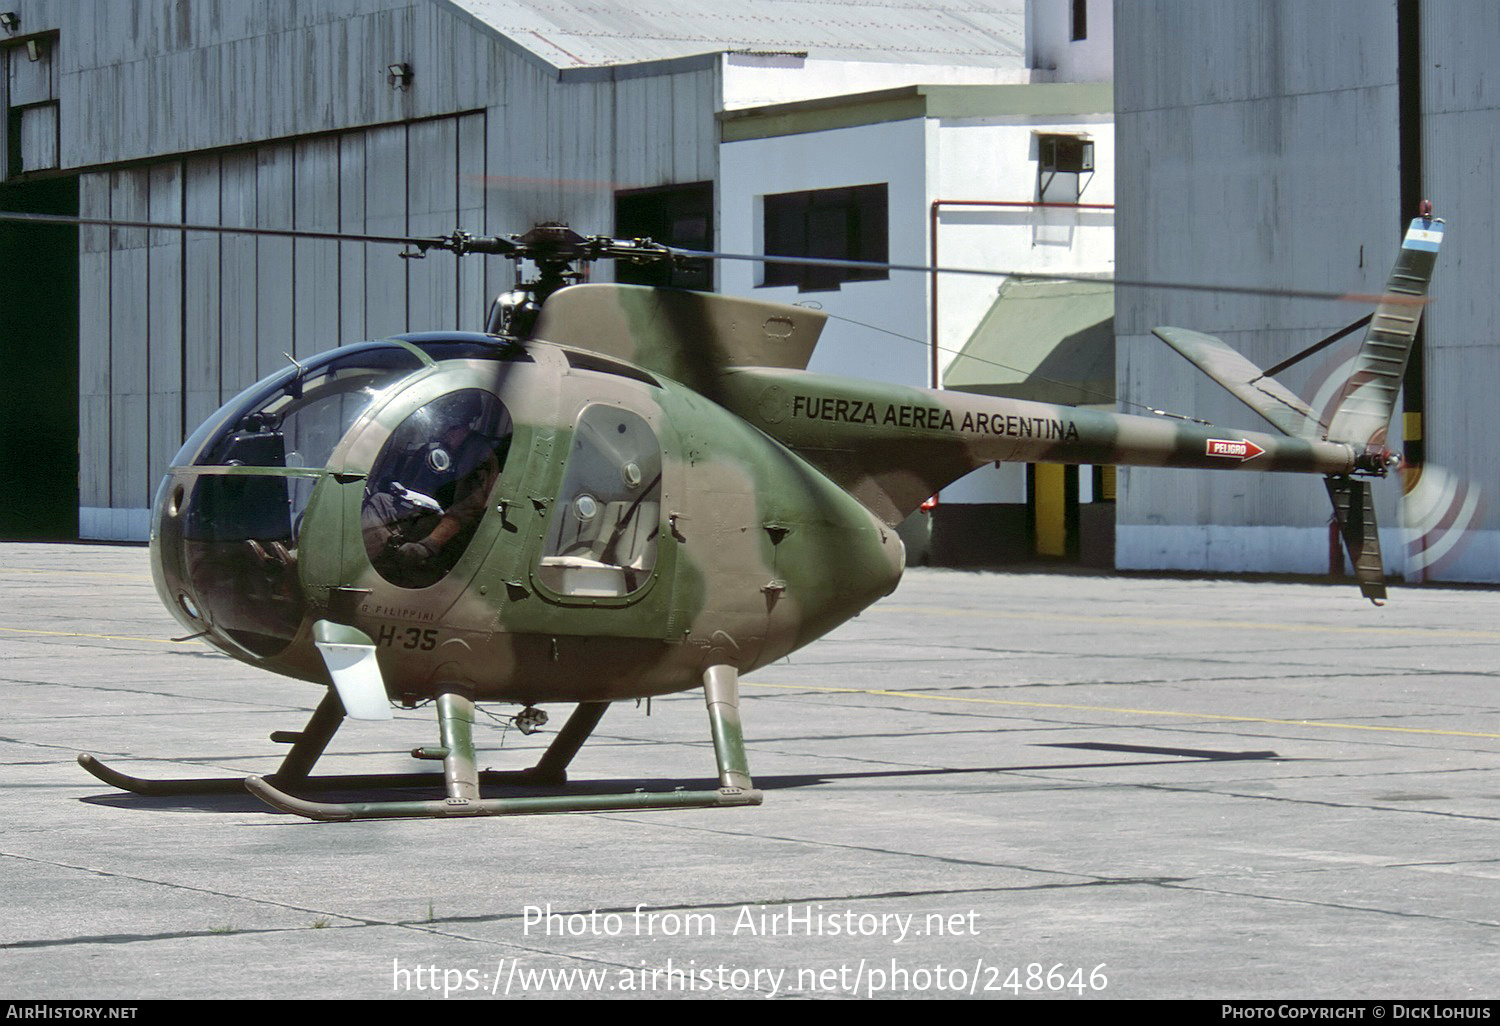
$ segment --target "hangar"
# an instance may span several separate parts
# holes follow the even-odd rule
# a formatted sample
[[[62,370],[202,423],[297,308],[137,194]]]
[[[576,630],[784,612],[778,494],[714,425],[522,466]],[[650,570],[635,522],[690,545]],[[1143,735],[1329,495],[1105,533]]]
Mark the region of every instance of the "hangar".
[[[1493,213],[1500,142],[1500,87],[1491,69],[1500,38],[1500,8],[1480,0],[1331,0],[1314,4],[1285,0],[1185,4],[1152,0],[1121,5],[1115,28],[1117,187],[1122,198],[1117,238],[1119,276],[1215,282],[1380,292],[1403,231],[1425,197],[1449,224],[1420,338],[1408,372],[1394,449],[1449,469],[1458,485],[1420,538],[1402,534],[1397,506],[1401,487],[1381,487],[1377,513],[1387,571],[1410,579],[1500,583],[1500,465],[1487,455],[1487,413],[1500,368],[1496,282],[1500,269]],[[1118,475],[1117,566],[1123,569],[1328,573],[1331,564],[1327,498],[1315,483],[1277,479],[1247,489],[1238,475],[1177,475],[1130,467]],[[1161,405],[1166,397],[1216,422],[1253,426],[1237,403],[1150,336],[1155,325],[1181,325],[1222,337],[1260,367],[1270,367],[1370,312],[1359,305],[1121,289],[1116,315],[1120,399]],[[1336,347],[1276,376],[1294,390],[1313,396],[1346,358]],[[1167,38],[1176,59],[1158,59]],[[1474,485],[1490,498],[1476,502]]]
[[[731,5],[635,4],[630,11],[506,0],[363,0],[135,5],[9,0],[0,16],[6,132],[0,143],[0,206],[64,214],[388,234],[513,231],[541,220],[747,252],[765,244],[766,227],[839,221],[846,242],[876,184],[904,192],[885,229],[888,254],[926,258],[1101,274],[1228,283],[1378,289],[1414,197],[1431,196],[1455,223],[1406,395],[1403,446],[1500,495],[1500,472],[1482,454],[1483,383],[1495,379],[1494,238],[1473,216],[1493,193],[1494,100],[1483,68],[1500,23],[1487,4],[1360,3],[1108,4],[1098,0],[889,3],[873,8],[763,1],[754,17]],[[15,497],[0,508],[5,535],[142,540],[153,487],[184,434],[238,389],[286,360],[362,338],[427,327],[477,327],[490,298],[511,283],[508,263],[397,260],[386,247],[187,232],[23,227],[0,233],[6,292],[0,334],[13,382],[0,429],[0,474]],[[1111,544],[1105,555],[1123,569],[1322,573],[1335,569],[1321,490],[1284,482],[1132,470],[1041,484],[1018,468],[978,476],[944,493],[945,512],[967,539],[1034,528],[1043,487],[1057,488],[1065,531],[1093,522]],[[848,321],[876,309],[876,336],[834,320],[817,368],[984,389],[953,354],[1006,336],[994,288],[774,279],[745,268],[691,272],[669,283],[813,303]],[[1148,335],[1154,324],[1184,324],[1225,337],[1265,367],[1358,317],[1347,308],[1126,289],[1114,321],[1117,399],[1128,406],[1173,400],[1230,425],[1248,416]],[[1464,513],[1474,529],[1442,559],[1409,556],[1389,487],[1379,510],[1388,568],[1411,579],[1500,581],[1500,507]],[[1310,360],[1286,377],[1311,392],[1330,368]],[[1045,210],[1060,174],[1076,210]],[[880,172],[841,172],[873,151]],[[1159,61],[1163,39],[1192,60]],[[1053,367],[1051,349],[1025,358]]]
[[[819,230],[791,246],[822,245],[835,218],[843,247],[862,203],[892,202],[884,234],[890,257],[924,261],[932,200],[1042,200],[1037,167],[1061,144],[1109,160],[1109,83],[1066,83],[1047,42],[1082,27],[1058,16],[1091,4],[1054,4],[1038,14],[1020,0],[913,0],[863,8],[839,3],[637,4],[625,9],[505,0],[337,0],[331,3],[95,3],[7,0],[0,24],[7,115],[0,207],[112,219],[395,235],[516,232],[545,219],[700,248],[756,248],[768,223],[790,233],[815,222]],[[133,228],[26,226],[5,232],[5,355],[20,376],[3,435],[5,479],[31,481],[24,502],[5,503],[5,535],[144,540],[155,483],[186,434],[234,393],[287,361],[360,339],[428,328],[480,328],[488,301],[513,282],[506,261],[402,260],[386,245]],[[831,330],[821,367],[925,384],[932,375],[925,283],[769,281],[763,271],[688,269],[661,283],[864,309],[897,307],[901,343],[876,352]],[[1109,270],[1112,210],[1081,229],[1067,217],[999,216],[1004,231],[1054,236],[1041,262]],[[994,297],[958,287],[939,297],[950,318],[934,330],[962,343]],[[967,190],[953,183],[998,132],[1013,150]],[[862,170],[830,157],[852,134],[885,149]],[[1112,172],[1084,181],[1101,208],[1112,202]],[[955,255],[975,248],[971,231],[939,226]],[[1069,167],[1055,188],[1079,199],[1078,173]],[[1107,4],[1096,12],[1091,47],[1107,37]],[[926,174],[947,147],[946,173]],[[776,167],[774,189],[753,170]]]

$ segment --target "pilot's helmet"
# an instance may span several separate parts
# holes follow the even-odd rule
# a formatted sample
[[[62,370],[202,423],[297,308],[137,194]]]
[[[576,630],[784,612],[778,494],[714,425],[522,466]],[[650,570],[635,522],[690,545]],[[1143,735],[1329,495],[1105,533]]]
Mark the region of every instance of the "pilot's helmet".
[[[442,398],[435,403],[436,423],[441,433],[445,433],[455,428],[461,427],[471,430],[480,430],[486,411],[483,392],[476,389],[467,389]]]

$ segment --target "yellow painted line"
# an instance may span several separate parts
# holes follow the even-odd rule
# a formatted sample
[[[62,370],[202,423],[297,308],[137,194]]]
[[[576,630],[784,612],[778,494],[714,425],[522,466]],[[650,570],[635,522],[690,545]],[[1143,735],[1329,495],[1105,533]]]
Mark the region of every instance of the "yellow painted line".
[[[843,688],[802,684],[775,684],[741,681],[742,686],[879,696],[1004,706],[1193,719],[1201,720],[1282,725],[1494,739],[1500,739],[1500,733],[1492,733],[1341,723],[1307,720],[1278,719],[1250,716],[1037,702],[873,689]]]
[[[151,580],[150,574],[62,569],[21,568],[0,566],[0,574],[28,574],[52,576],[57,575],[67,575],[100,577],[123,578],[135,580]]]
[[[122,636],[60,631],[54,631],[0,627],[0,632],[15,634],[109,640],[136,641],[169,644],[186,644],[200,639],[177,640],[173,639],[133,636]]]
[[[874,613],[969,617],[1019,620],[1169,627],[1228,629],[1255,629],[1307,633],[1333,633],[1391,635],[1412,635],[1420,637],[1455,637],[1500,639],[1500,630],[1413,627],[1396,625],[1346,626],[1248,621],[1149,617],[1126,615],[1099,615],[1041,612],[1006,612],[986,610],[970,610],[939,607],[877,605],[864,611],[862,617]]]

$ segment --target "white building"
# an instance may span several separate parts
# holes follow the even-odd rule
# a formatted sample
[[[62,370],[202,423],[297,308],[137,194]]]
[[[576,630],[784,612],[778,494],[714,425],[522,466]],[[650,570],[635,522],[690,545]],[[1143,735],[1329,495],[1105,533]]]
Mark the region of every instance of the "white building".
[[[1111,88],[1105,83],[920,86],[724,113],[720,160],[721,246],[728,252],[790,252],[800,229],[821,247],[809,255],[900,264],[1030,272],[1109,275],[1113,265],[1114,141]],[[997,302],[1000,279],[956,274],[882,273],[727,263],[720,270],[723,291],[817,306],[831,315],[810,369],[910,384],[939,384],[953,361]],[[984,469],[945,490],[934,523],[937,556],[944,562],[976,563],[1032,555],[1036,491],[1023,464]],[[998,372],[1006,354],[989,354],[988,366]],[[987,358],[970,347],[977,367]],[[1113,391],[1092,401],[1113,403]],[[1066,538],[1053,554],[1067,554]]]

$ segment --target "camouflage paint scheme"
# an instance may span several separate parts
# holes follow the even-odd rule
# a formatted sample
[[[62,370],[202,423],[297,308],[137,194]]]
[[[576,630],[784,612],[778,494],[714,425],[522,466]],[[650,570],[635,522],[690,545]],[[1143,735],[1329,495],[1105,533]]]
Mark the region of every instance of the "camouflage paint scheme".
[[[836,377],[799,372],[744,369],[727,374],[726,404],[816,465],[888,523],[897,523],[941,487],[985,464],[996,461],[1074,464],[1101,464],[1333,474],[1349,473],[1356,468],[1356,453],[1350,445],[1212,427],[1174,419],[1123,415],[1040,403],[888,385],[855,384]]]
[[[906,560],[895,526],[933,492],[990,461],[1108,464],[1323,474],[1363,593],[1378,602],[1385,588],[1368,482],[1393,465],[1383,441],[1443,227],[1426,212],[1413,224],[1331,428],[1313,424],[1292,396],[1215,338],[1171,328],[1157,333],[1288,436],[967,394],[853,381],[805,371],[825,318],[815,311],[717,295],[615,285],[533,288],[547,297],[526,339],[458,333],[412,335],[339,349],[272,374],[227,404],[185,443],[159,489],[152,521],[152,571],[161,600],[194,635],[251,665],[325,686],[326,695],[302,731],[271,735],[292,747],[271,777],[141,780],[80,754],[83,767],[108,783],[144,794],[204,793],[244,787],[275,807],[319,820],[758,805],[740,730],[737,678],[818,638],[896,588]],[[481,784],[556,785],[610,702],[692,689],[703,686],[719,774],[717,790],[483,798]],[[327,785],[427,786],[436,774],[310,778],[309,773],[344,718],[388,718],[388,701],[435,700],[441,744],[412,751],[414,758],[443,761],[444,800],[314,802],[286,790]],[[578,703],[535,767],[506,775],[478,769],[472,732],[475,701]],[[582,240],[564,239],[564,249],[533,252],[557,281]],[[524,731],[546,718],[529,707],[515,718]]]
[[[355,627],[377,641],[380,667],[393,698],[416,701],[457,685],[478,699],[523,703],[607,701],[697,688],[709,666],[730,665],[744,673],[817,638],[895,588],[905,557],[897,535],[804,461],[717,405],[677,383],[594,359],[571,367],[566,349],[538,342],[528,344],[527,362],[463,359],[435,362],[391,386],[355,424],[322,469],[175,466],[160,490],[154,517],[153,566],[163,602],[189,628],[229,655],[275,672],[327,685],[330,677],[313,642],[313,625],[323,618]],[[498,395],[516,423],[509,456],[479,529],[451,572],[429,588],[405,589],[381,577],[368,560],[358,527],[367,476],[382,444],[409,415],[439,396],[464,388],[484,388]],[[600,404],[633,411],[655,430],[663,455],[658,557],[645,584],[624,597],[581,597],[558,594],[540,578],[538,567],[579,411]],[[302,617],[284,648],[269,652],[250,649],[211,617],[190,615],[215,606],[212,590],[229,585],[192,567],[183,538],[195,480],[204,476],[315,477],[288,572],[294,569]]]
[[[978,466],[998,459],[1346,474],[1356,467],[1352,446],[973,395],[858,382],[801,371],[821,326],[821,314],[763,303],[623,286],[580,286],[553,296],[537,334],[571,343],[527,342],[524,357],[431,359],[421,346],[464,342],[504,352],[517,345],[485,336],[410,336],[387,344],[411,349],[422,365],[384,390],[340,441],[323,469],[174,466],[155,510],[154,565],[162,599],[185,625],[225,652],[269,670],[327,685],[330,678],[311,636],[317,620],[346,624],[377,640],[378,664],[392,699],[414,702],[457,687],[478,699],[522,703],[615,701],[695,688],[712,665],[749,672],[818,638],[895,588],[905,559],[894,525],[934,491]],[[428,588],[400,588],[374,570],[359,536],[360,510],[372,463],[398,424],[438,397],[467,387],[492,391],[515,421],[509,456],[473,540],[450,572]],[[662,476],[656,564],[640,588],[621,596],[569,596],[551,589],[537,573],[580,411],[600,404],[633,412],[649,424],[662,445]],[[252,651],[207,618],[188,613],[213,607],[215,579],[194,573],[182,548],[182,490],[203,474],[308,477],[316,480],[285,575],[294,573],[302,617],[280,651]],[[1214,455],[1215,442],[1234,443],[1227,454]]]

